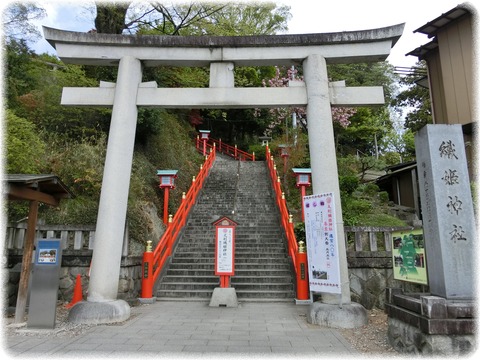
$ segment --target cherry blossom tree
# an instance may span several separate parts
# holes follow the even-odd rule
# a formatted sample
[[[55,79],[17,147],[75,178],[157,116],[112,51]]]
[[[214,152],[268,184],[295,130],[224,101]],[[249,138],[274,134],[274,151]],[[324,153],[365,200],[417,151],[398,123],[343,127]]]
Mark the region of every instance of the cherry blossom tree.
[[[298,122],[306,128],[307,120],[308,116],[305,107],[294,107],[292,108],[277,108],[269,109],[268,114],[271,119],[265,131],[264,135],[271,136],[273,131],[280,126],[285,123],[286,119],[294,114],[296,117]],[[298,69],[292,66],[288,68],[275,66],[275,75],[273,78],[266,80],[264,79],[262,83],[264,87],[288,87],[291,81],[304,81],[303,76],[299,75]],[[350,117],[356,113],[356,109],[349,107],[332,107],[332,117],[334,123],[338,123],[341,127],[345,128],[350,125]],[[255,112],[255,117],[260,117],[261,113],[258,108]]]

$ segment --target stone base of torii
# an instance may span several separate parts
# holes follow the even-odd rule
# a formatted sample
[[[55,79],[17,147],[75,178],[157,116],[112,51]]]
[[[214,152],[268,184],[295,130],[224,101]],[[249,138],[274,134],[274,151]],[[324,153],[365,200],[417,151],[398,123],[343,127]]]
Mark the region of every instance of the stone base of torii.
[[[366,312],[351,302],[340,196],[331,111],[331,106],[358,106],[381,105],[384,101],[382,87],[359,87],[331,86],[328,81],[327,63],[377,62],[384,61],[403,32],[404,24],[379,29],[334,33],[266,36],[217,37],[213,36],[191,37],[157,36],[134,36],[70,32],[44,27],[44,36],[56,49],[59,57],[66,63],[111,66],[119,66],[116,84],[102,82],[98,88],[64,88],[61,104],[73,106],[107,106],[113,108],[99,209],[87,301],[72,307],[70,321],[82,323],[107,323],[124,321],[131,314],[127,302],[117,299],[123,232],[125,222],[138,107],[189,108],[251,108],[307,106],[308,130],[312,175],[313,194],[329,192],[334,194],[342,295],[322,294],[322,304],[312,304],[310,318],[326,318],[334,312],[346,314],[343,318],[355,317],[355,327],[366,323]],[[267,66],[271,65],[303,66],[305,85],[280,88],[234,88],[233,66]],[[155,82],[142,83],[142,66],[210,66],[210,88],[158,88]],[[333,326],[341,327],[343,320]]]

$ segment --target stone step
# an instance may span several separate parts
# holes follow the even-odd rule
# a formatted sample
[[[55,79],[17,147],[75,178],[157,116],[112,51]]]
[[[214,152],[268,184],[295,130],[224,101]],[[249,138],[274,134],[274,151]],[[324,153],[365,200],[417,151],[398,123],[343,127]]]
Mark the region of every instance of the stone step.
[[[268,275],[263,271],[253,274],[242,274],[238,271],[235,271],[235,275],[231,276],[232,282],[243,284],[251,284],[266,283],[279,284],[292,283],[292,275]],[[200,274],[186,275],[174,275],[167,273],[162,279],[162,283],[169,283],[173,282],[178,283],[210,283],[218,281],[219,276],[215,275],[213,271],[209,272],[210,273],[199,275]]]
[[[235,259],[235,266],[245,264],[290,264],[290,260],[287,256],[279,258],[271,257],[244,257]],[[214,260],[213,256],[197,257],[178,257],[174,256],[171,261],[172,264],[181,263],[187,264],[208,263],[213,264]]]
[[[235,270],[237,271],[245,269],[252,269],[252,271],[263,270],[284,270],[289,271],[291,270],[291,266],[290,262],[285,262],[281,263],[277,262],[273,263],[264,263],[266,262],[258,263],[238,263],[238,261],[235,265]],[[181,262],[174,262],[170,263],[169,270],[183,270],[206,269],[214,271],[214,264],[213,260],[208,262],[187,263]]]
[[[235,277],[237,278],[243,276],[243,277],[254,276],[262,276],[266,277],[279,276],[277,277],[283,276],[283,277],[287,276],[291,278],[292,274],[290,269],[279,269],[253,268],[249,267],[244,269],[240,269],[235,266]],[[166,276],[208,276],[215,273],[213,265],[211,268],[170,268],[167,272]]]
[[[262,244],[254,245],[250,244],[245,246],[240,246],[236,244],[235,249],[235,256],[241,255],[247,253],[260,253],[273,254],[271,253],[284,254],[285,252],[285,247],[276,245],[266,246]],[[180,246],[176,248],[175,253],[194,253],[199,252],[207,254],[212,254],[213,257],[215,253],[215,247],[213,244],[211,245],[184,246],[180,247]]]
[[[274,259],[287,259],[287,254],[282,255],[284,256],[279,256],[278,253],[271,251],[264,251],[260,252],[248,251],[243,252],[235,254],[235,261],[240,262],[244,259],[252,258],[259,259],[265,259],[269,260]],[[177,258],[184,258],[193,259],[199,256],[205,257],[209,257],[213,258],[212,254],[208,253],[189,252],[185,251],[186,252],[175,252],[174,257]]]

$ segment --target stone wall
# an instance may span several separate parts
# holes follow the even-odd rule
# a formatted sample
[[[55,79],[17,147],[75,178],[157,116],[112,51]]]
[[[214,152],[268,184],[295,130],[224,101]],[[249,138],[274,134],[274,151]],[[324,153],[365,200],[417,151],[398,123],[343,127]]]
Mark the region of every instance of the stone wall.
[[[393,275],[391,253],[386,251],[348,251],[347,256],[349,271],[349,277],[352,301],[359,303],[367,309],[377,308],[384,309],[385,297],[385,288],[390,287],[408,289],[412,291],[423,291],[419,286],[398,281],[393,279]],[[91,250],[68,250],[63,253],[60,279],[59,300],[66,303],[72,300],[77,274],[81,275],[83,294],[86,300],[88,285],[88,276],[92,252]],[[120,299],[129,300],[138,298],[141,290],[142,262],[142,256],[127,256],[122,258],[118,295]],[[20,274],[20,263],[22,259],[21,250],[15,249],[10,249],[8,259],[8,274],[4,288],[7,289],[5,295],[8,306],[15,306]]]
[[[405,354],[433,356],[463,356],[473,354],[476,348],[476,335],[432,335],[426,334],[416,327],[394,318],[389,317],[388,320],[389,323],[387,336],[390,344],[399,352]]]
[[[393,278],[392,257],[390,251],[378,251],[374,252],[368,251],[347,251],[347,257],[351,295],[352,301],[361,304],[367,309],[377,308],[384,309],[385,299],[385,289],[388,287],[402,288],[411,291],[423,291],[422,286],[415,284],[396,280]]]
[[[87,296],[88,284],[88,279],[92,254],[91,250],[70,251],[68,250],[63,252],[59,286],[58,300],[68,304],[72,299],[78,273],[81,278],[84,300]],[[138,298],[141,288],[141,276],[142,256],[122,256],[118,294],[118,298],[126,300]],[[8,252],[8,259],[7,276],[4,276],[5,300],[7,306],[15,306],[19,280],[20,276],[20,267],[22,259],[22,254],[21,250],[11,249]]]

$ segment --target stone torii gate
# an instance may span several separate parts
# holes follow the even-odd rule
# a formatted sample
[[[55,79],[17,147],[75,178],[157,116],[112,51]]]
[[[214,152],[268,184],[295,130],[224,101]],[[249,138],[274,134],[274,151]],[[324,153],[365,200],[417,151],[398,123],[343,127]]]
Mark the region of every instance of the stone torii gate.
[[[384,61],[403,32],[404,24],[362,31],[293,35],[221,37],[213,36],[184,37],[180,36],[137,36],[70,32],[44,27],[44,36],[57,51],[58,55],[64,63],[106,66],[118,66],[117,83],[101,82],[99,88],[63,88],[62,104],[72,106],[104,106],[113,107],[99,208],[87,301],[78,304],[71,310],[70,321],[92,323],[119,322],[130,317],[130,308],[125,301],[117,299],[123,232],[125,223],[137,117],[137,107],[191,108],[248,108],[306,106],[308,115],[308,132],[311,160],[313,194],[331,192],[335,194],[338,242],[340,259],[341,297],[323,294],[322,301],[336,308],[347,308],[351,305],[337,167],[332,124],[331,106],[356,106],[379,105],[384,104],[383,87],[347,87],[341,83],[329,84],[326,63],[372,62]],[[262,66],[266,65],[303,66],[305,83],[291,82],[288,88],[234,88],[234,66]],[[210,67],[210,88],[158,88],[156,82],[142,82],[142,67],[163,66]]]

